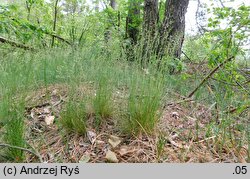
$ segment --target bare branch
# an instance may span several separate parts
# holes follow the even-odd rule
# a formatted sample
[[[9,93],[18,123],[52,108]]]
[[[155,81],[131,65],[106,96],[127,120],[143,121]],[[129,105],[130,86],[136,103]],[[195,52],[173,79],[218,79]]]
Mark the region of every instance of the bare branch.
[[[213,76],[213,75],[218,69],[222,67],[227,63],[231,61],[234,57],[233,56],[229,58],[225,60],[225,61],[220,64],[209,73],[201,82],[188,96],[188,98],[191,98],[204,83]]]

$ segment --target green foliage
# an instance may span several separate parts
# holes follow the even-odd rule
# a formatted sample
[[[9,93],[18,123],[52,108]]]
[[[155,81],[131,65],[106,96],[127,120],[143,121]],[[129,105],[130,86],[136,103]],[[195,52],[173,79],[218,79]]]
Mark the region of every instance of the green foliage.
[[[208,27],[210,27],[214,28],[211,32],[206,34],[208,40],[213,40],[216,42],[215,43],[212,47],[212,51],[211,64],[214,64],[213,60],[215,60],[219,55],[223,60],[223,58],[227,58],[230,56],[235,56],[235,58],[238,54],[242,53],[240,46],[244,44],[248,38],[248,32],[250,29],[250,19],[249,21],[250,13],[250,7],[248,6],[242,5],[236,9],[226,7],[222,8],[213,8],[213,14],[215,17],[209,19]],[[226,28],[220,27],[226,20]]]

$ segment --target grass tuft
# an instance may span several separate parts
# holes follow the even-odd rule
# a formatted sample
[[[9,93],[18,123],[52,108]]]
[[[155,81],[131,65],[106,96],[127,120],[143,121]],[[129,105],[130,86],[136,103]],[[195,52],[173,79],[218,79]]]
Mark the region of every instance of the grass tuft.
[[[85,103],[81,102],[82,103],[73,102],[75,101],[71,100],[66,104],[65,110],[62,111],[60,117],[59,124],[61,124],[64,129],[66,129],[67,132],[72,133],[76,133],[80,135],[84,135],[86,132],[86,122],[87,116],[85,107]]]

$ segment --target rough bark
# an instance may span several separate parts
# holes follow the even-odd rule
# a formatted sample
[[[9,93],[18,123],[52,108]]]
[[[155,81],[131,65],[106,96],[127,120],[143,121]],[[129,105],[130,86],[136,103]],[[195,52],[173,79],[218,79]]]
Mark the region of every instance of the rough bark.
[[[145,0],[144,3],[144,34],[155,36],[154,35],[157,29],[159,19],[158,0]]]
[[[167,0],[165,6],[165,15],[160,31],[160,42],[157,49],[157,54],[159,59],[160,59],[166,54],[172,56],[176,58],[180,58],[181,54],[181,50],[184,38],[185,28],[185,16],[189,2],[189,0]]]
[[[157,32],[158,30],[159,12],[158,5],[159,5],[159,1],[157,0],[144,0],[144,9],[143,36],[142,40],[143,46],[142,56],[141,63],[143,65],[147,64],[150,60],[150,56],[151,57],[154,50],[152,45],[156,39]]]

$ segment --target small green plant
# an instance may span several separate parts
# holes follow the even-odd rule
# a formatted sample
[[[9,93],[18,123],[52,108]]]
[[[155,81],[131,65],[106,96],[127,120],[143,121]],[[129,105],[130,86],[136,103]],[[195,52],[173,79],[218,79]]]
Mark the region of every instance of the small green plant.
[[[165,139],[164,135],[160,134],[157,141],[156,145],[157,153],[157,159],[160,160],[160,158],[162,155],[164,151],[164,149],[166,142],[166,137]]]
[[[96,125],[98,126],[100,125],[102,121],[100,120],[106,119],[111,117],[113,112],[112,95],[112,91],[110,88],[107,77],[101,76],[98,80],[98,88],[96,92],[95,96],[93,100],[93,104],[94,112],[96,116]]]
[[[81,103],[76,102],[72,100],[66,104],[66,106],[65,110],[61,113],[59,122],[62,126],[62,127],[66,129],[66,131],[70,133],[73,132],[81,135],[86,133],[86,122],[87,116],[86,112],[85,105],[83,102]]]

